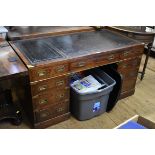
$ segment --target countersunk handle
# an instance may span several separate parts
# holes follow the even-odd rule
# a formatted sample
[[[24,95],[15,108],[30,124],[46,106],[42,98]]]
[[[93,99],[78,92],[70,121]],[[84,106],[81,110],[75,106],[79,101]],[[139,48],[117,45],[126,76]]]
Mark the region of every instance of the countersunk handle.
[[[86,62],[82,61],[84,62],[79,62],[77,65],[77,67],[84,67],[86,64]]]
[[[129,51],[125,51],[123,54],[124,56],[128,56],[129,55]]]
[[[57,95],[57,99],[60,99],[64,98],[65,94],[64,93],[62,94]]]
[[[48,100],[47,99],[43,99],[38,102],[40,103],[38,104],[43,105],[48,103]]]
[[[124,63],[123,68],[127,68],[127,66],[129,65],[125,64]]]
[[[41,85],[38,89],[39,91],[43,91],[47,89],[47,85],[43,85],[42,87]]]
[[[114,55],[110,55],[108,58],[108,60],[113,60],[115,58]]]
[[[61,107],[62,108],[58,108],[57,111],[57,112],[61,112],[65,110],[65,108]]]
[[[60,65],[62,66],[58,66],[56,69],[56,72],[63,72],[65,70],[65,66],[64,65]]]
[[[46,111],[40,114],[41,119],[42,118],[48,117],[50,114],[50,112]]]
[[[60,86],[64,85],[65,81],[63,80],[59,80],[61,81],[56,82],[56,86]]]
[[[47,72],[45,71],[38,71],[38,76],[40,77],[45,76]]]

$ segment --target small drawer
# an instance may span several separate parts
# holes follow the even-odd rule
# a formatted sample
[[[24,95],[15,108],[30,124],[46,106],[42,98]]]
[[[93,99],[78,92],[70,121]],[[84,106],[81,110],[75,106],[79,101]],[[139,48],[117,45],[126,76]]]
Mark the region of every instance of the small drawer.
[[[108,63],[106,64],[113,62],[119,61],[120,55],[121,54],[117,53],[115,54],[103,55],[99,55],[94,57],[94,63],[99,65],[99,66]]]
[[[136,77],[134,78],[128,79],[123,81],[122,85],[122,89],[121,92],[129,91],[130,90],[135,88],[135,86],[137,78]]]
[[[34,96],[38,94],[53,88],[54,89],[66,89],[64,88],[69,87],[69,77],[67,76],[60,76],[62,77],[54,78],[46,80],[31,84],[31,88],[32,96]]]
[[[123,61],[119,63],[118,67],[118,71],[123,72],[127,70],[128,72],[129,69],[138,68],[139,68],[139,67],[141,60],[141,55],[140,57],[136,57],[136,58]]]
[[[69,112],[69,102],[64,102],[54,105],[42,110],[36,111],[35,114],[37,122],[39,122],[47,120],[51,118],[53,118]]]
[[[52,90],[44,93],[42,93],[33,97],[32,99],[33,101],[33,105],[34,109],[40,109],[48,106],[53,105],[59,102],[65,101],[69,101],[70,93],[70,89],[68,88],[65,90],[55,90],[57,91]]]
[[[69,69],[68,64],[60,64],[62,65],[57,65],[53,67],[53,71],[54,73],[52,74],[56,75],[60,75],[65,73],[69,71]]]
[[[143,51],[144,52],[142,48],[138,48],[137,47],[133,48],[129,49],[131,50],[127,49],[129,50],[125,50],[120,54],[120,58],[123,59],[129,58],[136,57],[139,55],[139,56],[142,55]]]
[[[48,66],[44,67],[35,67],[35,69],[31,69],[30,72],[30,82],[32,82],[42,80],[49,78],[50,78],[60,75],[67,73],[69,70],[67,62],[66,64],[55,64],[54,66],[54,64],[50,66],[46,67]]]
[[[91,68],[93,66],[93,62],[94,63],[92,58],[79,58],[81,59],[77,59],[71,62],[70,63],[70,69],[71,73],[73,71],[79,71]]]

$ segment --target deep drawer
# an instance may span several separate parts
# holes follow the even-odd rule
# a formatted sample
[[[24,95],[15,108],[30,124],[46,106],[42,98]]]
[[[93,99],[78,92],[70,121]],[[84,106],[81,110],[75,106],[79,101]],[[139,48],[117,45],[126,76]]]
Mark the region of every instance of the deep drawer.
[[[70,93],[70,89],[68,88],[64,90],[56,90],[52,89],[48,91],[35,96],[35,97],[32,98],[33,102],[33,105],[34,109],[40,109],[48,106],[57,104],[59,102],[65,101],[69,101]]]
[[[35,112],[36,120],[38,122],[44,121],[49,119],[52,118],[56,117],[58,116],[69,112],[69,102],[62,102],[62,103],[51,106],[45,109],[41,110]]]
[[[66,89],[64,88],[69,87],[69,77],[67,76],[63,76],[59,77],[46,80],[31,84],[31,88],[32,96],[34,96],[38,94],[46,91],[53,88],[53,89],[57,90],[58,89]]]

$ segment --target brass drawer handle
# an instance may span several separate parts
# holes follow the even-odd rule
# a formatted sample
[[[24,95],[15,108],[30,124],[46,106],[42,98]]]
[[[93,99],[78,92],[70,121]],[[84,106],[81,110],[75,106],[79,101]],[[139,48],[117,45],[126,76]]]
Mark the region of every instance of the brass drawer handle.
[[[79,62],[77,65],[77,67],[84,67],[86,64],[86,62]]]
[[[110,55],[108,58],[108,60],[113,60],[115,58],[114,55]]]
[[[65,94],[63,93],[64,94],[59,94],[57,97],[57,99],[61,99],[64,98]]]
[[[56,86],[60,86],[64,85],[65,81],[63,80],[59,80],[61,81],[56,82]]]
[[[65,108],[61,107],[62,108],[58,108],[57,111],[57,112],[61,112],[65,110]]]
[[[46,71],[38,71],[38,76],[41,77],[46,75]]]
[[[40,91],[46,90],[47,89],[47,85],[42,85],[44,86],[41,86],[37,89]]]
[[[63,72],[65,70],[65,66],[63,65],[59,66],[56,68],[57,73],[58,72]]]
[[[38,104],[43,105],[48,103],[48,100],[47,99],[43,99],[38,102],[40,103]]]
[[[123,56],[128,56],[129,52],[127,51],[123,53]]]
[[[42,118],[48,117],[50,114],[48,111],[46,111],[40,114],[41,119]]]
[[[124,63],[123,68],[127,68],[127,66],[129,65],[125,64]]]

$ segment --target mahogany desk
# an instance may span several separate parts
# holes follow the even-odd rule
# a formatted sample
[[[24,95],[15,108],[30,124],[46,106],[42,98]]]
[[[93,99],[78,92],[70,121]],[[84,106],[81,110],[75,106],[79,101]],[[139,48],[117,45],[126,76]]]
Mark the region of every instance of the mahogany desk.
[[[30,115],[30,119],[32,123],[35,128],[43,128],[60,122],[65,120],[69,118],[70,114],[69,110],[70,96],[70,91],[69,84],[70,74],[87,70],[93,68],[109,64],[113,64],[117,65],[117,70],[123,77],[123,81],[120,99],[128,96],[134,94],[136,81],[140,64],[140,63],[144,48],[144,44],[138,42],[116,33],[103,29],[102,31],[98,31],[92,30],[88,32],[80,32],[72,34],[69,34],[58,36],[30,39],[20,40],[10,42],[11,45],[27,67],[29,75],[30,84],[31,98],[30,102],[27,102],[26,108]]]

